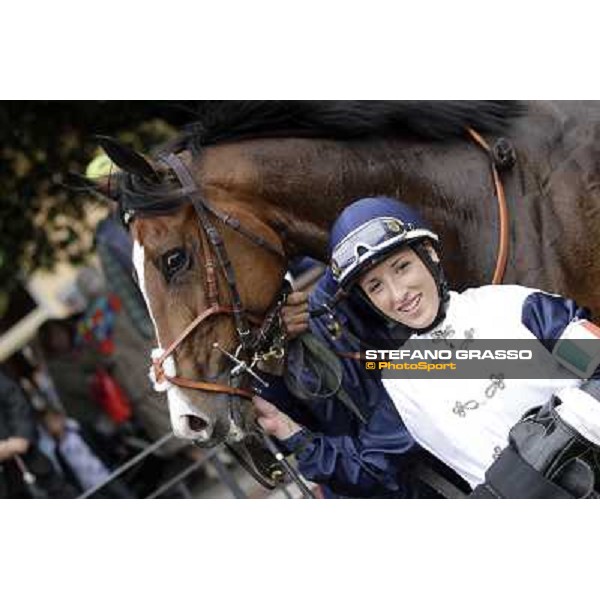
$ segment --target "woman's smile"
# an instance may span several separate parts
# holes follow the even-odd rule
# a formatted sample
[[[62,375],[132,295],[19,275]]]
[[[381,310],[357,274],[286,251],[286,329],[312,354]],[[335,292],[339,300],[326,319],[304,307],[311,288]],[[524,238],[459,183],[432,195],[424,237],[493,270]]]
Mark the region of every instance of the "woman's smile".
[[[419,307],[422,296],[422,292],[417,294],[410,294],[407,298],[397,305],[396,310],[401,313],[409,315],[415,313]]]

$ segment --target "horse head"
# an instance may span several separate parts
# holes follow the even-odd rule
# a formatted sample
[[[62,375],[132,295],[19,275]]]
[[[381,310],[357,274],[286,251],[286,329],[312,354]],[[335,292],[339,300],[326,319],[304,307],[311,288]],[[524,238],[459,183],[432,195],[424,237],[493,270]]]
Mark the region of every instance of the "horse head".
[[[262,355],[281,343],[277,305],[283,298],[281,291],[287,262],[279,235],[261,219],[259,211],[251,211],[225,194],[212,193],[209,201],[195,174],[197,166],[189,155],[165,154],[151,161],[113,141],[103,140],[102,146],[121,171],[110,188],[134,241],[133,259],[136,275],[155,327],[159,347],[153,353],[152,377],[158,390],[167,392],[172,424],[177,436],[206,445],[240,440],[254,423],[250,402],[253,379],[261,379],[254,368]]]

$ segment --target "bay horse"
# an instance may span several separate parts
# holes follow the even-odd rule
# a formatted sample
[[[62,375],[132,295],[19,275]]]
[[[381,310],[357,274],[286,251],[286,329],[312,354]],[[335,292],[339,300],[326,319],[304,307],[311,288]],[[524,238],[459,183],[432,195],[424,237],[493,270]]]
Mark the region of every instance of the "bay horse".
[[[206,445],[240,440],[252,419],[247,380],[257,337],[267,340],[285,272],[289,258],[305,254],[326,262],[328,230],[342,208],[360,197],[388,194],[416,206],[442,235],[445,267],[453,288],[489,283],[495,263],[498,217],[488,155],[465,134],[468,127],[478,132],[494,146],[508,203],[510,248],[504,280],[571,296],[594,311],[600,311],[600,264],[596,259],[600,228],[600,103],[460,101],[439,102],[295,101],[269,102],[200,102],[197,122],[148,159],[108,139],[103,146],[122,171],[103,187],[116,202],[133,235],[135,268],[156,328],[159,347],[154,363],[154,375],[167,390],[175,434]],[[245,376],[232,383],[232,372]]]

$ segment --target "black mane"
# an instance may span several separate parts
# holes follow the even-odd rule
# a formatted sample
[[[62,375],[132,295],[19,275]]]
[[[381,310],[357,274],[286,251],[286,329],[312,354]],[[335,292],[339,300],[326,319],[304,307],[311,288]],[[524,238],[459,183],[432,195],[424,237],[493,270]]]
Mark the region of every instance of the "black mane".
[[[465,127],[471,127],[483,134],[501,134],[507,130],[511,120],[525,112],[524,104],[517,101],[199,101],[195,112],[197,120],[186,127],[174,141],[157,149],[156,154],[189,150],[196,156],[207,146],[246,139],[284,137],[322,138],[340,140],[356,138],[409,136],[434,141],[465,136]],[[119,183],[121,212],[128,211],[160,214],[174,210],[184,199],[179,195],[179,185],[174,180],[165,180],[159,184],[145,182],[142,178],[123,173]]]
[[[197,154],[203,147],[223,142],[252,138],[279,137],[317,137],[333,139],[345,139],[375,136],[411,136],[431,140],[441,140],[464,135],[465,127],[469,126],[482,133],[500,134],[506,130],[511,120],[524,112],[524,105],[517,101],[204,101],[198,103],[196,122],[188,126],[174,145],[174,150],[188,149]]]

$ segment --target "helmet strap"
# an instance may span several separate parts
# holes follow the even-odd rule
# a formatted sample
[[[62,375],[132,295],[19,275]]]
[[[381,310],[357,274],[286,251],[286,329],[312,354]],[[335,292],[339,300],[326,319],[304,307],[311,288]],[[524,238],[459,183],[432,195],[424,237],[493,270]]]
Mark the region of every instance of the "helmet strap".
[[[449,288],[447,280],[441,264],[441,260],[434,261],[425,244],[420,240],[419,242],[410,246],[430,272],[436,284],[439,301],[438,311],[435,318],[429,326],[425,328],[411,330],[415,333],[420,335],[429,332],[440,324],[446,316],[446,310],[447,304],[450,298],[449,293]],[[439,252],[439,248],[435,250]]]

